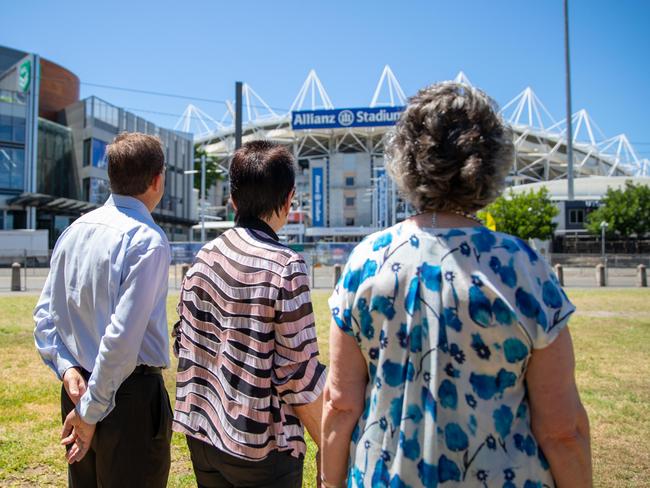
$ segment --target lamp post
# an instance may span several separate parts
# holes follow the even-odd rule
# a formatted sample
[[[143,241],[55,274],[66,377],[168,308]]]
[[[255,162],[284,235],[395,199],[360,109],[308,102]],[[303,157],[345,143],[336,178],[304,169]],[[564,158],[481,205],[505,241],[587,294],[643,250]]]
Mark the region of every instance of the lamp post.
[[[204,153],[201,157],[201,170],[200,201],[199,208],[200,212],[201,234],[201,243],[205,243],[206,238],[205,233],[205,202],[206,194],[205,196],[206,188],[206,156]],[[185,170],[184,174],[195,174],[199,171],[195,170]],[[220,163],[215,163],[221,171],[228,171]],[[210,171],[213,172],[221,172],[219,171]]]
[[[206,158],[204,153],[201,157],[201,198],[200,209],[201,217],[201,242],[205,244],[205,184]]]
[[[304,241],[304,229],[303,212],[302,201],[303,197],[303,193],[299,191],[298,196],[299,205],[298,203],[299,220],[299,234],[298,236],[299,242],[301,245]]]

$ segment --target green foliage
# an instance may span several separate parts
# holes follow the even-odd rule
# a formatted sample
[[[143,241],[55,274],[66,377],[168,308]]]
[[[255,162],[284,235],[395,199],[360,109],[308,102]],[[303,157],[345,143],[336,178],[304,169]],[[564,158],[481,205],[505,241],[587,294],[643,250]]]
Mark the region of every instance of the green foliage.
[[[511,191],[506,195],[502,195],[485,209],[479,213],[479,217],[486,221],[486,211],[494,218],[497,231],[517,236],[525,240],[533,238],[544,240],[550,239],[556,226],[551,220],[559,213],[558,207],[551,202],[546,188],[541,188],[538,192],[532,191],[517,194]]]
[[[201,157],[205,155],[206,157],[206,174],[205,185],[206,191],[213,186],[219,181],[224,180],[226,176],[225,172],[219,165],[216,159],[213,155],[208,154],[204,148],[196,145],[194,156],[194,170],[198,172],[194,174],[194,188],[200,191],[201,187]]]
[[[624,189],[616,189],[608,188],[601,207],[589,214],[587,228],[591,233],[601,235],[601,222],[607,222],[608,226],[606,232],[608,236],[628,237],[632,235],[641,236],[650,233],[650,187],[642,184],[637,184],[627,181]]]

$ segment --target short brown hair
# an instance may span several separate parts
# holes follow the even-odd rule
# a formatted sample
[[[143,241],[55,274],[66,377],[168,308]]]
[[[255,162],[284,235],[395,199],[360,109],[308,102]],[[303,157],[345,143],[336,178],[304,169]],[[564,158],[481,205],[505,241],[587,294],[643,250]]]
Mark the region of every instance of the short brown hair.
[[[268,218],[275,212],[280,211],[294,187],[295,179],[294,159],[292,154],[286,147],[267,140],[256,140],[245,144],[235,152],[229,171],[231,191],[231,196],[237,208],[237,219],[256,218]]]
[[[410,100],[393,133],[386,148],[387,168],[403,194],[418,211],[431,210],[437,211],[460,210],[473,213],[491,203],[501,192],[505,184],[505,178],[512,167],[514,156],[512,132],[498,114],[496,105],[492,99],[479,89],[454,82],[442,82],[422,89]]]
[[[147,190],[156,176],[164,171],[164,155],[161,140],[157,137],[137,132],[131,133],[124,132],[118,135],[106,149],[106,157],[108,165],[108,173],[112,192],[117,194],[130,196],[142,194]]]

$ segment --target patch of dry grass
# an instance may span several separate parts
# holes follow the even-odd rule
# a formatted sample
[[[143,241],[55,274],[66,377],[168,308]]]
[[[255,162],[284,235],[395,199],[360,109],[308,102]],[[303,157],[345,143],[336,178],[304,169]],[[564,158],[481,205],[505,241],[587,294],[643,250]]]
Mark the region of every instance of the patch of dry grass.
[[[568,293],[579,309],[571,324],[577,359],[577,378],[582,397],[590,416],[596,487],[615,487],[650,486],[650,452],[647,447],[650,436],[650,381],[650,290],[578,290]],[[0,383],[0,486],[66,486],[64,451],[57,445],[60,428],[59,396],[60,385],[51,372],[43,365],[33,346],[31,312],[36,300],[34,296],[0,297],[0,363],[3,369]],[[172,441],[172,466],[169,485],[175,487],[195,486],[188,450],[182,437],[175,434]],[[327,302],[328,292],[314,291],[313,299],[322,358],[327,363],[329,316]],[[305,486],[315,486],[314,445],[310,442],[305,471]],[[165,381],[173,402],[175,362],[172,368],[165,372]],[[170,321],[175,317],[176,296],[172,294],[167,302]]]

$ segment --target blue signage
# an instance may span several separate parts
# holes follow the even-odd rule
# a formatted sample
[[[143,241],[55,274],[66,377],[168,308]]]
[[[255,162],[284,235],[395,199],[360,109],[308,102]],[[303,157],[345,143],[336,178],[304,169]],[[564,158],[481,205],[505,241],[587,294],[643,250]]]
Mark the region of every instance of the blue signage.
[[[324,196],[323,167],[312,167],[312,226],[317,227],[322,227],[325,225],[324,212]]]
[[[321,129],[329,129],[357,127],[394,126],[405,108],[404,106],[394,107],[356,108],[325,110],[316,110],[294,111],[291,114],[291,124],[293,130]]]

